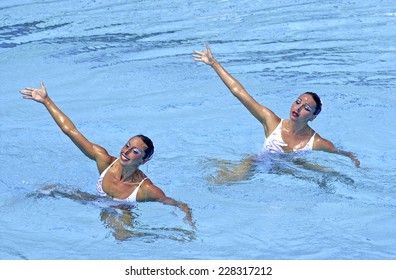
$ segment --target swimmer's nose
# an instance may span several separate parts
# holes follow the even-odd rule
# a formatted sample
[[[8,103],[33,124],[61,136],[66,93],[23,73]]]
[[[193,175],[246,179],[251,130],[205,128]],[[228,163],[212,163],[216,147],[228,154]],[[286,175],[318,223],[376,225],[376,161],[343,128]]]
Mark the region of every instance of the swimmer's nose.
[[[297,112],[300,112],[303,107],[303,105],[302,105],[297,108]]]

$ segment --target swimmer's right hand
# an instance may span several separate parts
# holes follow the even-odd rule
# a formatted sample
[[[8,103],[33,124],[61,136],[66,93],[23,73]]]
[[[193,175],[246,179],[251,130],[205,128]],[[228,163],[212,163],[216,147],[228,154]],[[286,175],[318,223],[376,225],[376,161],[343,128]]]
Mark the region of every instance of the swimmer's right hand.
[[[193,55],[194,60],[197,61],[202,62],[209,65],[213,66],[213,65],[215,62],[216,61],[210,49],[208,43],[206,46],[206,50],[203,50],[200,52],[196,50],[194,50]]]
[[[30,99],[40,103],[44,103],[44,102],[48,96],[46,89],[43,82],[40,83],[41,88],[40,89],[27,87],[23,90],[20,90],[20,92],[23,96],[24,99]]]

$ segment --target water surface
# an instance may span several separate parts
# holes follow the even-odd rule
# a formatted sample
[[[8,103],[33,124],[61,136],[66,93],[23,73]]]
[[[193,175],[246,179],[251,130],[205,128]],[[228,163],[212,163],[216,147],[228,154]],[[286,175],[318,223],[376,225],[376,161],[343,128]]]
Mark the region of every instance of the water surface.
[[[396,210],[395,171],[396,155],[394,144],[396,130],[393,122],[396,78],[396,30],[396,7],[393,1],[238,1],[103,1],[1,1],[0,3],[0,86],[2,97],[0,105],[0,161],[1,259],[394,259],[396,255]],[[192,228],[178,209],[156,203],[143,203],[127,211],[111,208],[106,201],[75,199],[81,193],[94,194],[98,175],[94,163],[85,157],[56,126],[42,105],[19,98],[18,91],[26,86],[38,87],[43,80],[52,98],[88,139],[107,148],[111,154],[117,155],[125,141],[139,132],[148,135],[155,143],[156,155],[142,170],[169,196],[187,203],[192,208],[196,228]],[[261,155],[264,136],[261,126],[232,95],[209,67],[194,62],[190,56],[194,49],[202,50],[208,41],[218,60],[232,73],[259,102],[266,105],[283,118],[287,118],[291,104],[302,91],[315,91],[323,98],[323,111],[311,125],[316,131],[339,147],[357,154],[362,164],[358,170],[348,158],[319,152],[284,157]],[[254,168],[230,181],[221,174],[239,165],[249,154],[258,156]],[[325,167],[331,172],[317,172],[295,164],[298,159]]]

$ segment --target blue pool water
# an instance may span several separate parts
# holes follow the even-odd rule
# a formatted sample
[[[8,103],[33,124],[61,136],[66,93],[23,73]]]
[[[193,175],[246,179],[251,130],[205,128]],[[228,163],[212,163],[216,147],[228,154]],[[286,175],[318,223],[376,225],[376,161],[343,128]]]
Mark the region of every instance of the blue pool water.
[[[125,1],[65,1],[14,0],[0,2],[0,121],[0,259],[308,259],[396,259],[396,162],[394,113],[396,77],[396,6],[394,0],[374,1],[308,1],[252,1]],[[95,164],[84,156],[56,126],[42,105],[20,98],[18,91],[27,86],[38,87],[43,80],[51,97],[88,139],[107,148],[111,154],[117,155],[126,140],[138,133],[146,134],[154,141],[156,148],[154,159],[141,169],[169,196],[186,203],[191,207],[196,227],[192,228],[178,209],[157,203],[143,203],[126,214],[109,207],[104,200],[82,201],[70,197],[82,193],[95,194],[95,184],[98,176]],[[300,155],[272,156],[260,154],[264,137],[261,126],[230,93],[211,69],[192,60],[191,54],[194,49],[202,50],[209,41],[213,53],[259,102],[266,105],[283,118],[287,118],[291,104],[302,91],[316,91],[324,101],[323,111],[311,125],[316,131],[339,147],[357,154],[362,168],[356,168],[348,158],[317,152]],[[228,182],[222,171],[234,168],[248,155],[256,155],[258,159],[247,175]],[[296,159],[325,167],[332,172],[311,171],[295,164]],[[114,220],[123,225],[122,231],[115,229]]]

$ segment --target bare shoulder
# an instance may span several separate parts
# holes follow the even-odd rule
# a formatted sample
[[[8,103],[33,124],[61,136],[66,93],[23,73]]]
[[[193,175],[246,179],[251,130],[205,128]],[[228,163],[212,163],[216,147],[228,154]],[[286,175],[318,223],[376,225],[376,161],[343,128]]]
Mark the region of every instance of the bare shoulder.
[[[140,201],[157,201],[165,197],[166,197],[164,193],[160,188],[153,184],[151,180],[148,177],[142,184],[137,195],[137,200]]]
[[[95,154],[95,159],[99,173],[102,173],[108,166],[114,162],[117,158],[108,154],[108,152],[104,148],[100,146],[95,144],[94,146]]]
[[[318,150],[330,152],[335,152],[335,148],[334,144],[330,141],[326,139],[321,137],[317,132],[314,139],[313,149],[316,150]]]

